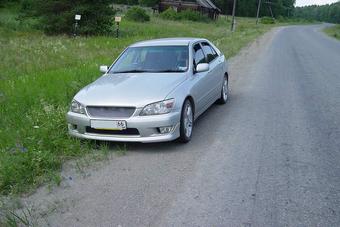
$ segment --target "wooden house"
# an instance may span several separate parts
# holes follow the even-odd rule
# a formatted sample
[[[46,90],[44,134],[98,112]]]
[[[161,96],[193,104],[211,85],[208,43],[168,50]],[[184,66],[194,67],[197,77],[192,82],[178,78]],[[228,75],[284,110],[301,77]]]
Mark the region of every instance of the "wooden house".
[[[217,19],[219,15],[222,11],[212,3],[211,0],[161,0],[157,7],[154,8],[161,12],[162,12],[171,7],[172,8],[176,11],[179,12],[183,10],[188,10],[188,9],[192,10],[197,11],[208,16],[209,18],[213,19]]]

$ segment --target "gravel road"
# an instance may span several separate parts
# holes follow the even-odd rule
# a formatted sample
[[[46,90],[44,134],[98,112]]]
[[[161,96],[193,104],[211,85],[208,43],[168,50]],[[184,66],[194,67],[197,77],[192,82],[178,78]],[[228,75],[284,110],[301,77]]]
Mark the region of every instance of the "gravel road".
[[[63,186],[48,192],[42,189],[25,201],[46,211],[39,221],[41,225],[60,226],[118,226],[122,227],[159,226],[224,226],[242,226],[246,227],[259,226],[340,226],[340,42],[323,34],[320,30],[324,25],[294,26],[275,29],[260,38],[231,60],[231,96],[227,106],[214,105],[196,122],[192,141],[185,145],[174,143],[152,144],[127,144],[128,153],[124,156],[114,156],[102,164],[95,170],[88,170],[88,176],[73,175],[69,179],[70,173],[64,172],[65,180]]]

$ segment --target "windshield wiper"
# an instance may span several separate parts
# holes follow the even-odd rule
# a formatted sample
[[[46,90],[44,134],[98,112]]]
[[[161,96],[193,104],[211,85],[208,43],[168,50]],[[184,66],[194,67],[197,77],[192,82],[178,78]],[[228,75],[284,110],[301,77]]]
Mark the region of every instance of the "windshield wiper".
[[[147,72],[151,72],[153,71],[143,70],[127,70],[125,71],[115,71],[111,72],[115,74],[116,73],[140,73]]]

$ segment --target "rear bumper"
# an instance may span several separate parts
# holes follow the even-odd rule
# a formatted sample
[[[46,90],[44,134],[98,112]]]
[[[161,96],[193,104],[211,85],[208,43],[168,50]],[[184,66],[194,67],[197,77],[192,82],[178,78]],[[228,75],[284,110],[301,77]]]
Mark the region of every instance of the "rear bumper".
[[[96,118],[91,118],[87,115],[68,112],[67,115],[68,129],[70,135],[78,138],[108,141],[133,142],[141,142],[146,143],[171,141],[177,139],[180,135],[179,131],[180,123],[180,112],[172,112],[168,114],[151,116],[133,116],[127,119],[110,119],[113,120],[125,120],[128,128],[137,129],[139,133],[135,135],[111,135],[106,134],[94,133],[87,132],[86,128],[91,126],[91,120]],[[165,134],[161,134],[158,129],[160,127],[167,127],[172,126],[171,132]],[[104,120],[110,120],[109,118]]]

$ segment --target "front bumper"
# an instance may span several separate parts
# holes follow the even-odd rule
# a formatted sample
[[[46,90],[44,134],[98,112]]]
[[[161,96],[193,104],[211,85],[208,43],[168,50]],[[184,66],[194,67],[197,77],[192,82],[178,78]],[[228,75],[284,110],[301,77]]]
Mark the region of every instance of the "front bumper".
[[[72,136],[85,139],[101,140],[106,141],[134,142],[141,142],[145,143],[158,142],[171,141],[176,139],[179,137],[180,133],[179,129],[180,125],[180,112],[172,112],[168,114],[161,115],[147,116],[133,116],[127,119],[104,119],[92,118],[86,115],[69,112],[67,114],[67,118],[69,134]],[[124,134],[117,135],[113,135],[103,134],[99,132],[94,133],[87,130],[91,125],[91,120],[125,120],[127,125],[128,129],[138,129],[138,134],[134,135]],[[172,130],[168,133],[164,134],[161,134],[158,129],[160,127],[167,127],[169,126],[173,126]]]

